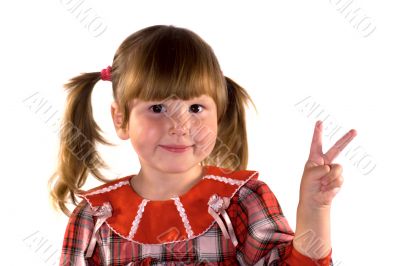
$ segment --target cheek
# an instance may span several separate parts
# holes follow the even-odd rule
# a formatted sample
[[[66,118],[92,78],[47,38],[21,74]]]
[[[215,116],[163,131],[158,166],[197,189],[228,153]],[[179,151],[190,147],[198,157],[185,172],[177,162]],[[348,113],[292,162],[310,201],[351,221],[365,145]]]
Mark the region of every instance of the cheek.
[[[213,147],[215,143],[217,136],[217,124],[216,119],[206,119],[208,120],[198,121],[194,124],[192,137],[197,146],[204,150],[208,150],[207,151]]]
[[[130,129],[130,135],[131,141],[135,149],[139,149],[148,148],[154,145],[157,145],[159,140],[162,133],[162,124],[156,122],[158,121],[146,120],[142,119],[137,121]]]

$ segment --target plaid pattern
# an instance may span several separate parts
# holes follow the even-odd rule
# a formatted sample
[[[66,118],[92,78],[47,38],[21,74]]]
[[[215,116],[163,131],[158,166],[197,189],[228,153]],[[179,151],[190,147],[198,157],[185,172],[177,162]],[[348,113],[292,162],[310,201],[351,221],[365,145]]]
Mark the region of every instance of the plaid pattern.
[[[240,188],[231,200],[231,204],[227,210],[228,214],[231,219],[239,243],[236,248],[229,239],[225,239],[216,222],[204,234],[195,238],[175,243],[161,244],[139,244],[121,237],[113,231],[104,223],[96,234],[97,242],[92,258],[85,258],[85,252],[89,244],[95,221],[90,206],[86,201],[82,201],[75,209],[70,218],[65,234],[60,265],[123,265],[127,266],[146,265],[268,265],[300,265],[304,266],[311,265],[333,265],[329,255],[323,259],[316,261],[302,255],[293,249],[292,241],[294,234],[282,212],[279,204],[273,193],[264,182],[252,179]]]

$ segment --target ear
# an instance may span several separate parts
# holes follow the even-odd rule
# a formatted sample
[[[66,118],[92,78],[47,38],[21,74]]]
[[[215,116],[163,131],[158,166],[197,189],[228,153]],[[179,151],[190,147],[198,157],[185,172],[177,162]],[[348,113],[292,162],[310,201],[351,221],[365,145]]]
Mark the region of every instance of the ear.
[[[116,102],[113,102],[111,105],[111,113],[115,129],[117,134],[120,139],[125,140],[129,139],[128,127],[124,128],[122,128],[123,118],[123,113]]]

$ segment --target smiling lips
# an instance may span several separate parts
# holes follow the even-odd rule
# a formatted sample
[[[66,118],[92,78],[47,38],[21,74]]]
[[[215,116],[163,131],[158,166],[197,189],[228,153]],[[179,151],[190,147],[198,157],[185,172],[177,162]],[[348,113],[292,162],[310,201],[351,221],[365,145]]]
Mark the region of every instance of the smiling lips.
[[[189,146],[185,145],[159,145],[163,148],[171,152],[180,153],[184,152],[190,149],[193,145]]]

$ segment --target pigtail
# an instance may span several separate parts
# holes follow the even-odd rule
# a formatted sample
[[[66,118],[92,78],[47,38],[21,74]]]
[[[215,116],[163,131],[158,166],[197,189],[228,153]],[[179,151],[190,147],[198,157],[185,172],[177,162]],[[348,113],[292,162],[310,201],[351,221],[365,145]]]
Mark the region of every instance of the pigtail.
[[[63,211],[67,215],[71,215],[66,204],[71,202],[76,206],[78,202],[76,195],[84,184],[89,173],[90,173],[103,182],[107,181],[99,171],[100,168],[107,167],[99,155],[95,148],[97,142],[108,145],[112,145],[103,138],[101,134],[101,130],[95,121],[93,117],[91,101],[91,96],[94,86],[100,79],[100,72],[95,72],[91,73],[84,73],[70,80],[64,87],[68,93],[66,105],[66,108],[60,130],[60,145],[57,168],[55,172],[51,177],[49,182],[51,193],[52,204]]]
[[[216,144],[213,151],[210,156],[214,163],[219,166],[225,168],[235,171],[236,170],[243,170],[247,169],[248,159],[248,147],[246,125],[245,106],[250,101],[256,110],[255,105],[246,90],[231,79],[225,76],[226,87],[228,94],[228,103],[227,108],[220,120],[218,126],[218,136]]]

